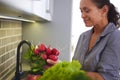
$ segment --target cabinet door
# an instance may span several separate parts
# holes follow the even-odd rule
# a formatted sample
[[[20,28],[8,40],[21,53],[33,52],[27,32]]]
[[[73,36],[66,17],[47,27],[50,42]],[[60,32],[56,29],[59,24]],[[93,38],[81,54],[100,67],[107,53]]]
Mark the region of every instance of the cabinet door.
[[[6,4],[7,6],[13,8],[17,10],[18,9],[22,11],[28,12],[31,13],[32,11],[32,0],[0,0],[0,3]]]
[[[52,20],[53,8],[53,0],[32,0],[33,4],[32,8],[33,6],[32,11],[33,9],[33,14],[37,15],[38,16],[42,17],[42,18],[47,20],[50,21]]]

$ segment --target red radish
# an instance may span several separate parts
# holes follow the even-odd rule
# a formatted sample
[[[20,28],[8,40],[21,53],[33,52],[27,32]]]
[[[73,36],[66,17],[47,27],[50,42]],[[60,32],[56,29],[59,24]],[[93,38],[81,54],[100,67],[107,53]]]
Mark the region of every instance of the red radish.
[[[61,53],[55,48],[53,48],[52,50],[52,54],[57,56]]]
[[[46,60],[47,59],[47,55],[43,53],[41,55],[42,59]]]
[[[40,44],[38,47],[38,50],[41,51],[41,52],[46,50],[46,46],[44,44]]]
[[[58,56],[53,55],[49,55],[48,58],[54,61],[57,61],[58,60]]]
[[[34,51],[33,51],[35,55],[38,55],[39,53],[38,49],[34,49]]]
[[[27,77],[27,80],[36,80],[42,76],[40,75],[33,75],[29,74]]]
[[[50,47],[49,46],[46,50],[47,55],[51,55],[52,53],[52,51]]]

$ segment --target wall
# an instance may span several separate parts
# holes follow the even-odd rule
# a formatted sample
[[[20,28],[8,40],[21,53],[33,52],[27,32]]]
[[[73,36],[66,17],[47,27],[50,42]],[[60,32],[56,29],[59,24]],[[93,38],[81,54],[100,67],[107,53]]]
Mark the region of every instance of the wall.
[[[54,0],[54,7],[53,14],[52,18],[53,18],[51,22],[39,23],[40,22],[32,23],[23,23],[23,39],[26,39],[32,42],[33,44],[44,43],[47,45],[51,45],[49,46],[58,48],[61,52],[59,59],[61,60],[65,60],[70,61],[71,59],[71,31],[71,20],[72,4],[72,0]]]
[[[18,44],[18,43],[21,39],[22,33],[21,33],[22,31],[21,22],[17,21],[10,20],[6,20],[0,19],[0,80],[6,80],[5,78],[9,73],[10,72],[15,68],[16,54],[16,48]]]
[[[74,55],[74,51],[76,47],[77,42],[80,35],[82,33],[90,29],[92,27],[87,28],[89,27],[86,27],[84,23],[82,17],[81,19],[80,5],[80,0],[73,0],[73,1],[72,5],[73,3],[72,10],[72,42],[73,54],[71,55]]]

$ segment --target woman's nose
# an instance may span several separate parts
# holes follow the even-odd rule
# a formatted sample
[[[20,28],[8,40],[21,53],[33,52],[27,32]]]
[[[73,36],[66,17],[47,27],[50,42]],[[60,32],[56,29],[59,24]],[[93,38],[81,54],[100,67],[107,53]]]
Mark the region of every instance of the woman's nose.
[[[87,17],[86,16],[86,15],[83,11],[81,14],[82,19],[83,18]]]

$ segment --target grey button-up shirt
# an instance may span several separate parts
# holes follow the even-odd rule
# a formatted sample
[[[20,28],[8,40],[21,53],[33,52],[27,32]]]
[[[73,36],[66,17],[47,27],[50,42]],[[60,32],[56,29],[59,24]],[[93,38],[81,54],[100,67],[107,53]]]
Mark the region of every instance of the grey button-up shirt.
[[[83,33],[80,37],[78,41],[73,59],[74,60],[79,60],[80,64],[81,62],[82,68],[83,70],[88,71],[97,72],[101,74],[105,80],[120,80],[120,32],[113,23],[109,23],[106,27],[105,29],[97,40],[96,43],[95,43],[93,48],[88,52],[88,46],[90,38],[91,34],[92,36],[93,29],[90,30]]]

